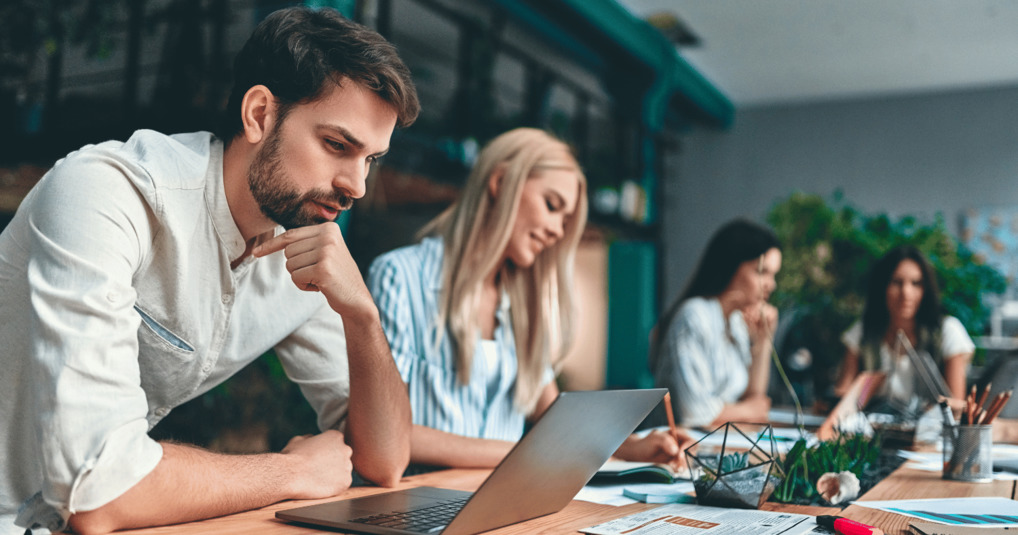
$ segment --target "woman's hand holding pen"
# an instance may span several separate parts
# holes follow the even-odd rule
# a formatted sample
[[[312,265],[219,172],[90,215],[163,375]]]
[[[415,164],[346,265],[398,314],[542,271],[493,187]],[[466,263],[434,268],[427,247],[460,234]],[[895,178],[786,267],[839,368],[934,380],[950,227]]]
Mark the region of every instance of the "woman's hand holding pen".
[[[685,431],[677,430],[674,434],[668,430],[655,430],[641,438],[631,435],[614,455],[621,460],[668,464],[674,471],[682,468],[684,460],[684,450],[695,442]]]

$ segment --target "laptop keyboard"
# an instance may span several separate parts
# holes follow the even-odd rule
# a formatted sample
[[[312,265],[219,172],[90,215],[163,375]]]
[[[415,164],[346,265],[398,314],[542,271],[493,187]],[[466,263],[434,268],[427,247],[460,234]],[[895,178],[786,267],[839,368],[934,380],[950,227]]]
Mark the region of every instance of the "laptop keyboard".
[[[462,508],[469,498],[464,498],[410,511],[380,514],[359,518],[351,520],[354,522],[423,533],[432,533],[437,532],[444,528]]]

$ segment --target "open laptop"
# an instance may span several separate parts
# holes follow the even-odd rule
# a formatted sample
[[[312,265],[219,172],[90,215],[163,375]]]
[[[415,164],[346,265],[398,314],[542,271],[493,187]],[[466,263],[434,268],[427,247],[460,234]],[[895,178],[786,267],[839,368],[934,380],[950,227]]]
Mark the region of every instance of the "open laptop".
[[[516,445],[475,492],[421,487],[279,511],[275,517],[286,521],[364,533],[406,535],[440,533],[447,535],[475,534],[559,511],[564,508],[663,397],[666,389],[563,392],[533,427]]]

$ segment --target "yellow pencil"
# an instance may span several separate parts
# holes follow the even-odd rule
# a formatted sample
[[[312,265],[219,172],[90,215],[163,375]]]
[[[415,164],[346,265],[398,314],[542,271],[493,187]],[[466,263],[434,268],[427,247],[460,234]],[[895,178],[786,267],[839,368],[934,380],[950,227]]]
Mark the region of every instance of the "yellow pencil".
[[[665,406],[666,414],[670,432],[673,437],[677,437],[678,433],[677,428],[674,417],[672,405],[671,403],[670,392],[665,392],[663,401]]]

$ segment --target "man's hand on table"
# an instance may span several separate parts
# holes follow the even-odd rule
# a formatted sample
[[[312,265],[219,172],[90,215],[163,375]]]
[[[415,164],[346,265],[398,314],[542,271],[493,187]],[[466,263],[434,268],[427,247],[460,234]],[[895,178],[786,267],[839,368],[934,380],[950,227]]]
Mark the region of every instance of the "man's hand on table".
[[[345,443],[343,434],[335,430],[328,430],[318,435],[295,436],[291,439],[281,453],[288,456],[293,460],[297,476],[293,482],[294,499],[308,499],[323,498],[337,495],[349,488],[352,482],[352,449]]]

